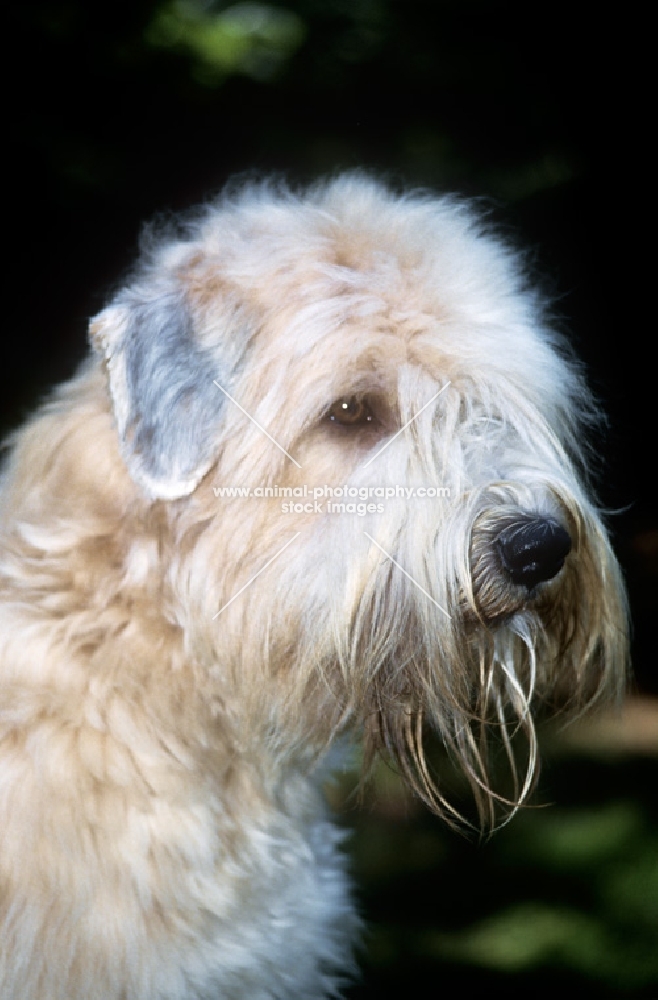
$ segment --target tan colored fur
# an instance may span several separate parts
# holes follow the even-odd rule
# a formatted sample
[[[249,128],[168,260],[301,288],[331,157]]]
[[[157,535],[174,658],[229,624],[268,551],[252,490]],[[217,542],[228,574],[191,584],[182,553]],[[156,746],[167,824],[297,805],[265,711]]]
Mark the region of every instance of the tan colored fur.
[[[626,652],[625,604],[618,569],[581,472],[582,425],[592,410],[576,368],[564,361],[514,258],[459,204],[426,198],[399,198],[367,179],[347,176],[298,198],[263,186],[221,201],[180,235],[146,249],[142,270],[90,327],[98,351],[17,436],[3,476],[0,535],[0,994],[5,1000],[305,1000],[338,995],[357,926],[339,842],[318,792],[331,744],[347,731],[365,739],[367,754],[392,753],[410,782],[436,809],[452,814],[426,768],[421,732],[428,721],[466,769],[484,817],[495,815],[484,735],[497,725],[514,766],[516,730],[527,735],[531,764],[517,779],[517,801],[527,796],[537,760],[532,714],[543,698],[578,707],[622,687]],[[444,484],[450,499],[415,504],[397,499],[365,517],[282,513],[281,501],[216,497],[213,487],[230,484],[298,486],[308,483],[358,486]],[[495,549],[501,526],[527,513],[559,519],[572,537],[572,549],[560,574],[530,591],[506,579]],[[334,401],[355,396],[372,401],[376,420],[355,430],[335,425],[326,417]]]

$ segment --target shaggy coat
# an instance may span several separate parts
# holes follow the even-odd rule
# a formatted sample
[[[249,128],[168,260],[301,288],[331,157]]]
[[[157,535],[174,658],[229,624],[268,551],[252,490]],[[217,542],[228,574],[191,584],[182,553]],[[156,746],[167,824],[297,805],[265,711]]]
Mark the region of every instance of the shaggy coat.
[[[366,177],[350,174],[297,194],[267,183],[234,188],[170,232],[146,235],[137,272],[91,325],[92,355],[14,438],[1,483],[0,542],[0,996],[5,1000],[314,1000],[340,995],[358,926],[338,834],[319,791],[338,737],[350,733],[363,740],[366,760],[384,750],[431,807],[454,817],[425,762],[423,724],[431,725],[468,776],[484,818],[493,819],[497,800],[487,775],[487,733],[507,747],[519,804],[529,792],[537,759],[533,715],[540,704],[581,707],[623,684],[626,652],[625,604],[618,568],[587,484],[584,431],[596,414],[577,367],[549,326],[515,256],[462,201],[419,194],[398,195]],[[231,487],[329,488],[369,498],[342,511],[269,497],[220,495]],[[442,489],[434,498],[376,492],[395,486]],[[518,738],[525,737],[525,763],[514,771]]]

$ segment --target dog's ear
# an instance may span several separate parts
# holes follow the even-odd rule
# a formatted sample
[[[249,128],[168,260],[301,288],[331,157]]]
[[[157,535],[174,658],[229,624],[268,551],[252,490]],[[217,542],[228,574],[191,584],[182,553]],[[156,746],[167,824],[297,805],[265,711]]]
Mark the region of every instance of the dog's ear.
[[[215,353],[202,349],[195,337],[192,313],[179,286],[159,294],[140,294],[138,289],[126,290],[90,323],[91,342],[106,358],[110,389],[123,457],[132,476],[153,498],[174,499],[191,493],[210,467],[215,457],[220,413],[226,400],[213,381],[226,375]]]

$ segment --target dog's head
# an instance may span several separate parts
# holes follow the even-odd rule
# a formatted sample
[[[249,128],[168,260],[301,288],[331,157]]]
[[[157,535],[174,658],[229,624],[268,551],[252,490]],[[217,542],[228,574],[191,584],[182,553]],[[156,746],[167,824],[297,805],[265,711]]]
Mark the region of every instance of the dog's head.
[[[626,659],[626,610],[618,568],[587,485],[583,432],[595,412],[581,376],[558,337],[545,325],[539,298],[527,288],[518,260],[462,202],[419,195],[397,196],[367,178],[350,175],[298,195],[263,184],[229,194],[164,240],[148,238],[138,274],[92,324],[92,338],[104,354],[124,464],[148,498],[164,506],[173,553],[168,578],[193,635],[192,652],[250,708],[253,737],[280,744],[320,748],[347,722],[359,722],[370,748],[392,752],[416,789],[437,808],[446,807],[427,770],[422,745],[422,722],[429,719],[463,764],[483,808],[492,802],[484,746],[494,724],[513,760],[513,735],[518,729],[530,741],[529,765],[515,794],[525,797],[536,762],[533,714],[542,701],[580,706],[622,686]]]

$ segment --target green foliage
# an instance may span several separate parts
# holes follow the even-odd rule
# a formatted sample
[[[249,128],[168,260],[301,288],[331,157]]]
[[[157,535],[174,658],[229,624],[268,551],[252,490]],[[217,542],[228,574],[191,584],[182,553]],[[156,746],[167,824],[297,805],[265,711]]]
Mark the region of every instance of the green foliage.
[[[305,31],[302,19],[291,11],[268,4],[251,2],[238,3],[217,11],[198,0],[170,0],[157,8],[144,36],[147,45],[184,51],[191,57],[193,77],[201,84],[212,87],[220,83],[230,74],[241,73],[266,82],[273,77],[285,61],[303,42]]]
[[[653,791],[658,777],[658,760],[629,760],[622,768],[611,762],[570,759],[552,767],[551,780],[556,805],[525,809],[504,828],[482,844],[451,833],[413,804],[391,778],[377,783],[375,803],[384,795],[383,816],[365,810],[358,818],[354,845],[359,877],[364,884],[373,923],[368,949],[371,971],[365,986],[354,989],[353,998],[394,996],[402,977],[412,986],[416,977],[433,975],[436,982],[458,982],[463,991],[489,981],[500,982],[508,995],[549,984],[576,991],[579,997],[633,996],[652,998],[658,995],[658,831]],[[607,798],[612,783],[629,787],[629,797]]]

